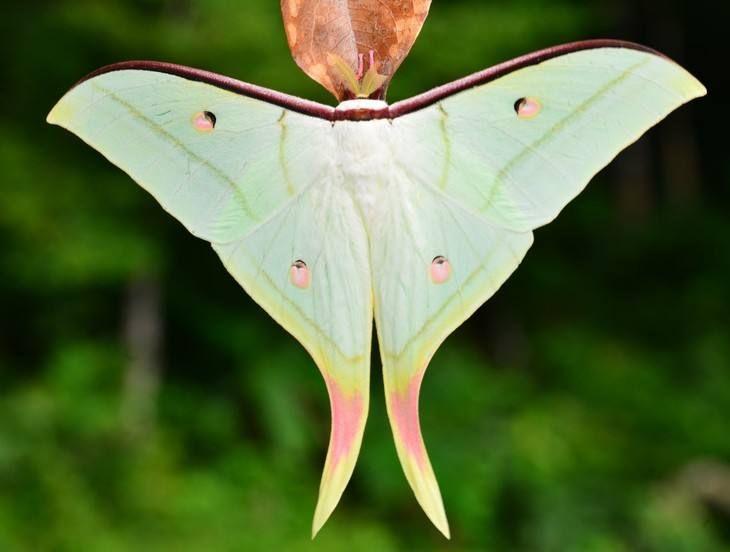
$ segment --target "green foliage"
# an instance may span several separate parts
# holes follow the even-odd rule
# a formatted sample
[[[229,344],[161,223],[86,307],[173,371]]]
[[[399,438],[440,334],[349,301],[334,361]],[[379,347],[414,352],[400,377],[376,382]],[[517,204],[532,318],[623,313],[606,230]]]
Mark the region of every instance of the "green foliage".
[[[452,525],[453,541],[446,543],[423,517],[399,469],[386,421],[377,362],[373,365],[373,405],[361,458],[342,505],[313,544],[307,537],[330,424],[325,388],[306,353],[237,288],[208,246],[190,236],[130,180],[68,134],[44,124],[45,113],[74,80],[100,65],[131,58],[161,59],[202,67],[325,102],[328,96],[298,70],[288,53],[276,1],[63,0],[13,5],[5,15],[4,115],[0,123],[0,162],[3,168],[0,214],[0,550],[341,550],[712,551],[730,549],[730,325],[728,173],[722,122],[713,116],[714,71],[697,41],[708,35],[705,22],[671,2],[662,8],[663,21],[691,45],[684,51],[652,24],[653,10],[617,1],[609,11],[597,2],[521,0],[509,3],[437,0],[420,40],[393,82],[391,97],[395,100],[535,48],[599,34],[646,40],[679,60],[709,85],[711,97],[675,115],[619,159],[552,225],[540,231],[525,263],[499,293],[444,345],[428,372],[422,398],[422,422]],[[136,346],[128,334],[136,286],[144,280],[162,290],[157,310],[162,331],[161,371],[135,381]]]

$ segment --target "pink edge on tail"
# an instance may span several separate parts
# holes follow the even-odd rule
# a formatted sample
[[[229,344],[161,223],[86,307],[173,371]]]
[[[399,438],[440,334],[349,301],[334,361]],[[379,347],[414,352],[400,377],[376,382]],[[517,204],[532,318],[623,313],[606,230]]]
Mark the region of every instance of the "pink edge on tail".
[[[315,536],[334,510],[352,474],[360,447],[368,406],[367,402],[368,398],[367,378],[351,387],[346,387],[336,379],[324,374],[330,400],[332,420],[329,445],[312,526],[312,535]]]
[[[330,400],[332,415],[332,421],[328,460],[328,470],[335,470],[341,459],[351,451],[353,444],[359,439],[363,409],[363,399],[359,392],[355,392],[351,397],[347,397],[337,383],[328,377],[326,383]]]
[[[405,391],[393,390],[390,395],[390,403],[392,414],[403,444],[410,455],[416,459],[419,468],[423,469],[427,463],[425,448],[420,428],[419,413],[418,414],[419,393],[424,373],[423,369],[412,377]]]

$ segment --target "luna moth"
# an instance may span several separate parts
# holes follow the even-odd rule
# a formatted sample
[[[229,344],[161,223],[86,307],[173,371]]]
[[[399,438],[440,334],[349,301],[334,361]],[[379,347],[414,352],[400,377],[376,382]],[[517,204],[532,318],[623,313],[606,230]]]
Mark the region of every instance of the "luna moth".
[[[706,93],[703,85],[675,62],[645,46],[610,40],[578,42],[534,52],[391,105],[384,100],[388,81],[409,48],[326,50],[321,64],[310,53],[296,50],[297,28],[286,25],[296,62],[343,100],[334,108],[201,70],[160,62],[138,61],[118,63],[93,72],[67,92],[47,116],[49,122],[69,129],[133,178],[194,235],[208,241],[242,289],[306,348],[323,376],[330,399],[332,419],[330,439],[312,528],[315,535],[334,510],[355,467],[368,411],[372,325],[374,320],[381,357],[387,409],[400,463],[419,503],[434,525],[448,538],[449,529],[438,485],[424,445],[418,418],[418,395],[425,370],[440,344],[502,285],[520,263],[533,242],[533,230],[553,220],[563,208],[616,155],[677,107]],[[404,33],[415,39],[429,5],[423,0]],[[297,2],[284,3],[285,20],[301,16]]]

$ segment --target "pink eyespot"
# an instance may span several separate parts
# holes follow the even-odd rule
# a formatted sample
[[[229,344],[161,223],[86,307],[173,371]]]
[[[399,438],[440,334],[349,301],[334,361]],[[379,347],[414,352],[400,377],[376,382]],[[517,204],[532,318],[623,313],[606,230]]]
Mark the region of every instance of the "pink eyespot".
[[[193,125],[198,131],[203,132],[211,132],[215,128],[216,122],[216,116],[212,112],[208,111],[204,111],[196,114],[193,118]]]
[[[451,272],[451,266],[448,260],[442,256],[438,256],[433,259],[430,268],[430,277],[434,284],[441,284],[445,282],[450,278]]]
[[[514,109],[518,117],[522,119],[530,119],[538,115],[542,108],[541,104],[536,98],[530,97],[524,97],[517,100],[514,105]]]
[[[301,260],[297,260],[290,266],[290,280],[292,284],[301,289],[307,289],[310,284],[310,272],[305,262]]]

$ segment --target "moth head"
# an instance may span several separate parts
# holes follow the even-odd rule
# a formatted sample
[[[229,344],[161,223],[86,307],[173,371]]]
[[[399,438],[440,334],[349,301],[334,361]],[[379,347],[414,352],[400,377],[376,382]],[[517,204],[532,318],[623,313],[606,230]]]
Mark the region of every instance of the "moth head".
[[[360,0],[356,2],[322,2],[318,0],[281,0],[281,7],[288,44],[298,66],[313,79],[329,90],[340,101],[355,99],[384,99],[390,79],[407,55],[419,33],[429,11],[431,0]]]
[[[383,99],[385,95],[385,84],[389,80],[387,76],[379,74],[374,50],[370,50],[368,57],[367,70],[365,70],[365,57],[362,53],[358,55],[358,67],[356,71],[337,54],[329,54],[327,58],[337,82],[343,87],[343,95],[338,97],[341,101],[355,99]]]

